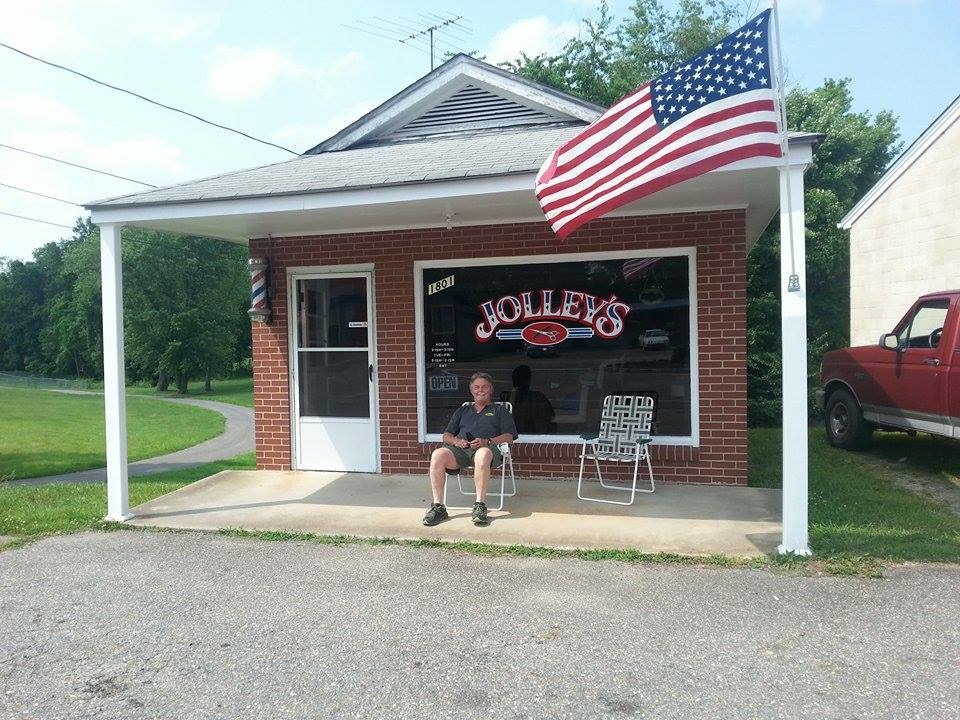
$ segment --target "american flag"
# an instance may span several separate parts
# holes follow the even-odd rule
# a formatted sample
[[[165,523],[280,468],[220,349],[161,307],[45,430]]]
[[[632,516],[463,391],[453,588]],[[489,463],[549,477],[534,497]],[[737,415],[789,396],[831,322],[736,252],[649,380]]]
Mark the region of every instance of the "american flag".
[[[627,203],[728,164],[756,156],[781,157],[781,138],[778,128],[777,96],[772,81],[770,55],[770,10],[766,10],[715,45],[622,98],[582,132],[556,149],[542,166],[536,180],[536,194],[545,215],[558,237],[564,238],[585,223]]]

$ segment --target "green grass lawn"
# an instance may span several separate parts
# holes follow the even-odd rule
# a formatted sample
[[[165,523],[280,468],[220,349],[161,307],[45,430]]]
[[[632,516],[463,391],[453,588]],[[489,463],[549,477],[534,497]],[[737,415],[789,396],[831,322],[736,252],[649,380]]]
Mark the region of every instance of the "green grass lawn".
[[[925,473],[935,482],[938,475],[956,476],[960,465],[960,445],[922,436],[912,438],[901,434],[881,433],[867,452],[853,453],[829,447],[822,428],[810,430],[809,449],[809,501],[810,541],[815,555],[822,557],[870,557],[879,559],[960,562],[960,517],[942,503],[909,491],[900,486],[897,475],[922,478]],[[777,428],[751,429],[749,436],[749,485],[757,487],[781,487],[781,430]]]
[[[31,537],[45,534],[101,528],[106,526],[102,519],[106,512],[106,486],[100,483],[88,484],[75,483],[64,485],[30,486],[15,486],[0,484],[0,535]],[[134,507],[200,479],[224,470],[255,468],[254,452],[186,470],[180,470],[129,479],[129,506]]]
[[[42,390],[0,387],[0,478],[22,478],[56,474],[105,466],[105,440],[104,401],[101,395],[75,395]],[[127,401],[128,456],[131,461],[153,457],[189,447],[218,435],[224,431],[224,417],[214,411],[138,397],[130,397]]]
[[[237,378],[223,380],[214,380],[212,384],[212,390],[209,394],[203,391],[203,381],[194,381],[189,384],[187,396],[179,395],[175,389],[164,392],[157,392],[153,387],[131,386],[127,388],[128,395],[141,395],[155,397],[187,397],[199,399],[213,400],[253,408],[253,378]]]

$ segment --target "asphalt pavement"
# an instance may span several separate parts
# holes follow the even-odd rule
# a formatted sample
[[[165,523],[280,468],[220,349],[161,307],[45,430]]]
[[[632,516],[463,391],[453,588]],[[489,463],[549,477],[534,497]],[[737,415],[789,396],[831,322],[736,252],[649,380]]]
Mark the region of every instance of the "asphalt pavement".
[[[783,576],[770,571],[536,558],[488,558],[442,550],[361,544],[337,546],[230,538],[212,534],[121,531],[52,537],[0,555],[0,718],[110,718],[568,718],[960,718],[960,632],[956,619],[960,598],[960,567],[914,564],[891,569],[886,579]]]

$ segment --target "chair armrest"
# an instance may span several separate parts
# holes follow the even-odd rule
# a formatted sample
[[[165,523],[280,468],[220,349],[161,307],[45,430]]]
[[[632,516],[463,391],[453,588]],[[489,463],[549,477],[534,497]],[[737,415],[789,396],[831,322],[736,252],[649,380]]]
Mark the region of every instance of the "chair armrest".
[[[645,438],[647,439],[642,439],[638,441],[638,444],[643,445],[652,443],[652,438]]]
[[[593,434],[581,434],[580,437],[583,440],[587,442],[599,439],[599,433],[595,433]]]
[[[506,442],[498,443],[496,447],[500,450],[501,454],[505,457],[511,454],[511,450],[510,443]]]

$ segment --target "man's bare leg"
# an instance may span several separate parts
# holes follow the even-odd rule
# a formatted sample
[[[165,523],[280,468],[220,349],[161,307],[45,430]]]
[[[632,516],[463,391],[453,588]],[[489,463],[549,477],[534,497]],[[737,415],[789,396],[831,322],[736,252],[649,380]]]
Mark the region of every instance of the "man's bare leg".
[[[476,487],[476,496],[477,502],[485,502],[486,493],[489,486],[493,456],[492,451],[486,447],[481,447],[476,452],[474,456],[474,479]]]
[[[443,503],[444,490],[446,479],[446,470],[455,470],[458,466],[452,452],[447,448],[442,447],[434,450],[431,456],[431,461],[429,474],[434,503]]]

